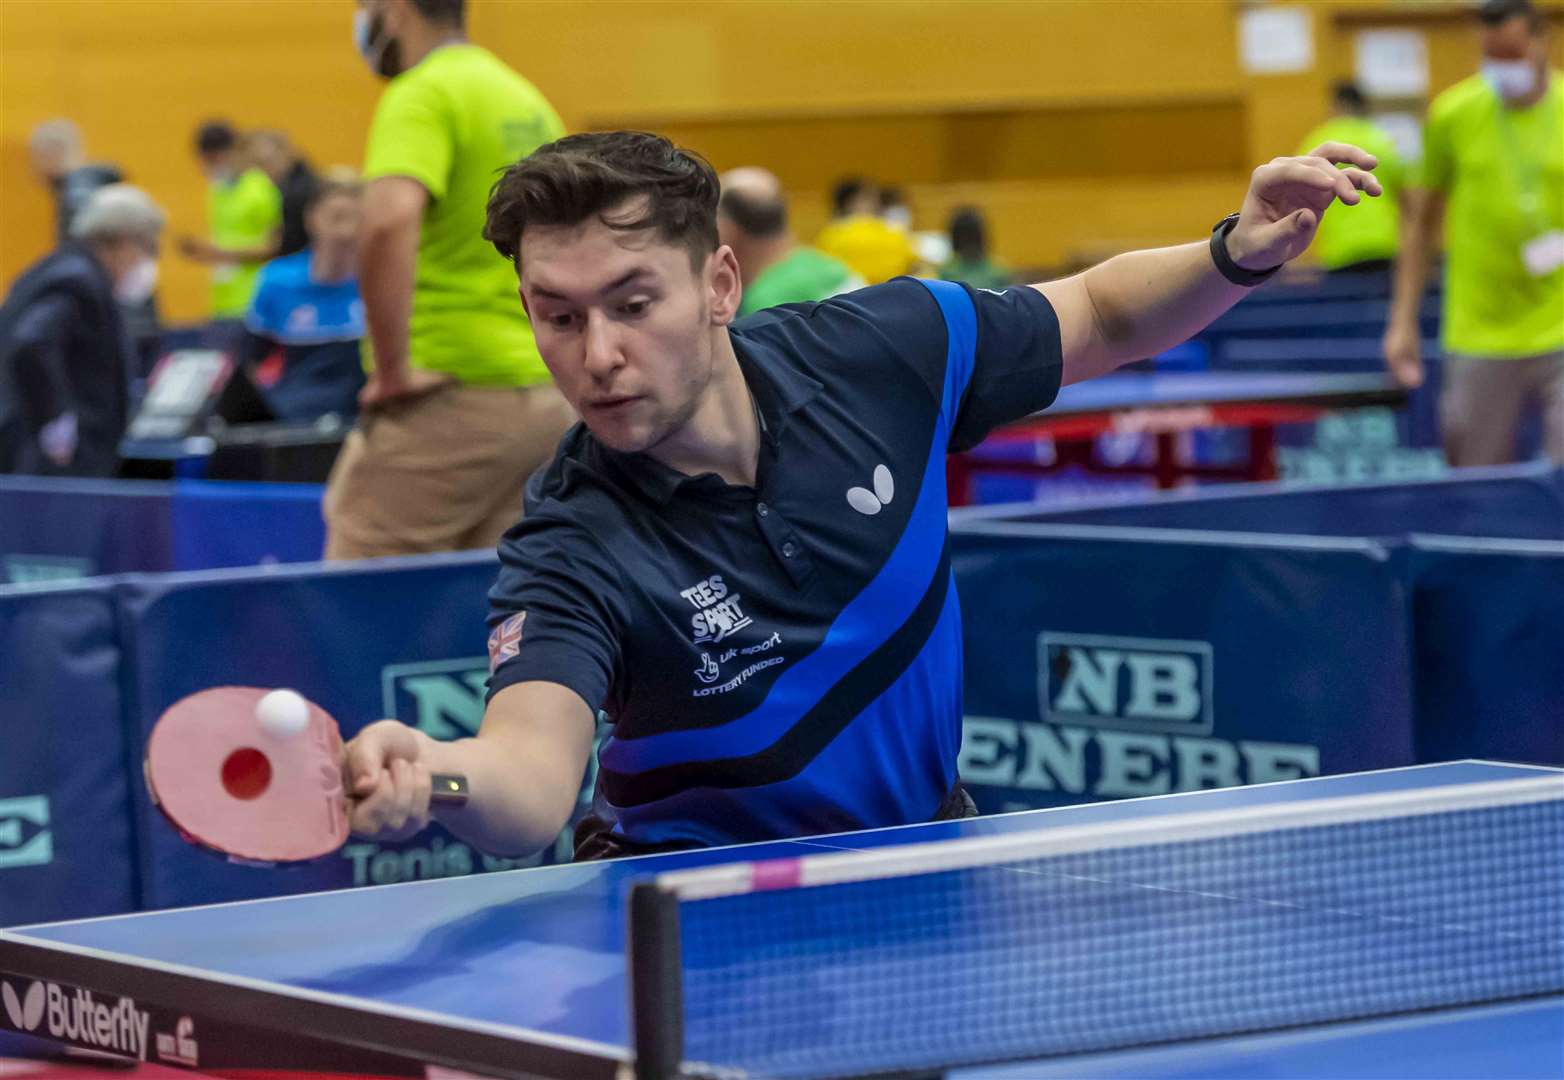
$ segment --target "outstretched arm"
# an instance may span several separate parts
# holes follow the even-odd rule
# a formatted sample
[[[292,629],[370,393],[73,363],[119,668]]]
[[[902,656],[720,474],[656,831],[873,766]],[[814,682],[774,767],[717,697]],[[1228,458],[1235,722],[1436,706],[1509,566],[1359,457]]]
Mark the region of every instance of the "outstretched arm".
[[[403,839],[423,829],[433,816],[462,839],[487,852],[507,856],[529,856],[552,843],[573,811],[592,747],[595,724],[593,712],[575,692],[552,682],[524,682],[505,687],[489,702],[478,737],[442,743],[393,719],[366,726],[347,746],[344,759],[345,783],[350,796],[350,824],[356,834],[380,841]],[[470,792],[466,805],[431,807],[431,774],[457,774],[467,777]]]
[[[1122,254],[1073,277],[1031,286],[1048,298],[1059,318],[1064,364],[1062,381],[1067,384],[1095,377],[1129,362],[1150,356],[1190,338],[1235,304],[1249,290],[1226,279],[1216,268],[1207,240],[1198,243]],[[1261,271],[1280,266],[1306,250],[1324,213],[1335,199],[1351,206],[1367,195],[1378,196],[1382,188],[1370,172],[1377,163],[1373,155],[1344,143],[1325,143],[1307,156],[1277,158],[1255,170],[1237,222],[1225,239],[1230,259],[1244,270]]]

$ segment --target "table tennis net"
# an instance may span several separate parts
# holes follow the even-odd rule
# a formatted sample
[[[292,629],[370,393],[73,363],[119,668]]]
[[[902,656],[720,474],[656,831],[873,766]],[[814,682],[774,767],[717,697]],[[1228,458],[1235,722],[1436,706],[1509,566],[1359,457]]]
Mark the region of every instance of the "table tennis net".
[[[670,873],[638,887],[632,901],[631,952],[638,1048],[644,1062],[678,1061],[671,1074],[830,1077],[909,1073],[1319,1024],[1564,991],[1564,778],[1542,778],[1169,816]]]

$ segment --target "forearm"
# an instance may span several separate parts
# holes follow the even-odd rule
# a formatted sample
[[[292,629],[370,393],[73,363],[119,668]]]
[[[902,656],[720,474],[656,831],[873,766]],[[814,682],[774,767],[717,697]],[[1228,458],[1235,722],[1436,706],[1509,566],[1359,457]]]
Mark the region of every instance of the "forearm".
[[[268,245],[248,247],[220,247],[216,245],[211,246],[208,253],[208,261],[216,263],[236,263],[253,264],[266,262],[276,257],[278,249],[273,243]]]
[[[1088,342],[1082,342],[1080,370],[1071,372],[1071,382],[1093,377],[1132,361],[1149,357],[1188,339],[1236,303],[1250,290],[1230,283],[1216,270],[1207,241],[1166,248],[1138,251],[1116,256],[1078,276],[1092,315]]]
[[[372,349],[372,356],[376,373],[395,375],[406,372],[409,364],[409,324],[412,311],[418,236],[417,222],[410,225],[398,224],[366,231],[359,250],[359,282]]]
[[[497,856],[519,858],[534,854],[552,844],[572,812],[581,777],[567,783],[537,775],[540,764],[513,741],[482,736],[446,742],[429,739],[421,753],[432,773],[464,775],[470,788],[467,802],[460,806],[436,803],[432,807],[433,817],[458,837],[481,850]],[[568,786],[569,799],[561,798],[561,791]]]
[[[1422,296],[1426,288],[1433,243],[1434,223],[1437,197],[1428,191],[1408,191],[1404,197],[1400,242],[1394,270],[1390,316],[1391,323],[1404,325],[1416,323]]]
[[[592,712],[574,692],[554,683],[526,682],[503,688],[490,702],[478,737],[441,744],[419,733],[421,756],[432,773],[460,774],[468,779],[469,797],[464,806],[435,805],[435,817],[456,834],[484,851],[503,856],[527,856],[551,844],[573,811],[592,748],[595,720]]]

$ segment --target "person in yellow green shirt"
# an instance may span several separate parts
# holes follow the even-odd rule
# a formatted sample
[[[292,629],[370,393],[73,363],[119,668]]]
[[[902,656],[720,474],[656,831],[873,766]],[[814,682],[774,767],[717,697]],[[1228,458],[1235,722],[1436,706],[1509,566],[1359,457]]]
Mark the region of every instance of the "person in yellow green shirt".
[[[373,72],[390,81],[377,106],[368,137],[359,278],[368,332],[360,419],[333,468],[325,498],[328,558],[349,558],[490,547],[520,518],[523,488],[529,475],[548,460],[575,415],[550,381],[525,314],[517,303],[515,269],[483,237],[490,188],[503,170],[564,133],[562,121],[540,91],[487,50],[466,39],[463,0],[360,0],[355,19],[355,45]]]
[[[1333,87],[1334,116],[1307,134],[1296,153],[1305,154],[1310,148],[1330,141],[1347,142],[1367,150],[1379,159],[1375,172],[1385,192],[1379,199],[1364,200],[1355,206],[1337,205],[1322,219],[1316,234],[1315,248],[1319,262],[1326,271],[1381,271],[1390,269],[1399,247],[1400,197],[1406,174],[1399,150],[1389,134],[1369,117],[1365,99],[1355,83],[1343,80]]]
[[[1542,16],[1529,0],[1489,0],[1480,7],[1482,69],[1438,96],[1430,106],[1424,132],[1424,156],[1406,203],[1407,225],[1398,262],[1384,349],[1389,370],[1405,385],[1416,386],[1424,380],[1416,314],[1435,240],[1442,230],[1445,254],[1442,338],[1444,365],[1440,416],[1446,454],[1453,465],[1497,464],[1514,459],[1516,430],[1524,411],[1535,406],[1543,412],[1545,452],[1564,463],[1564,79],[1549,67]]]
[[[241,153],[237,134],[229,124],[221,120],[203,123],[196,133],[195,150],[208,183],[207,205],[209,240],[183,236],[178,243],[182,254],[211,266],[211,318],[218,319],[242,318],[255,292],[261,265],[274,256],[282,223],[282,196],[270,178],[260,169],[248,166]]]
[[[900,275],[910,273],[919,266],[919,258],[913,241],[905,229],[898,228],[881,216],[878,188],[860,177],[848,177],[839,182],[833,192],[834,219],[816,236],[815,247],[845,264],[869,284],[878,284]]]
[[[738,314],[742,316],[783,304],[821,300],[861,287],[865,282],[843,263],[808,245],[800,244],[789,227],[786,200],[779,181],[771,172],[754,166],[727,171],[720,178],[721,192],[717,209],[718,240],[732,249],[740,271],[743,290]]]

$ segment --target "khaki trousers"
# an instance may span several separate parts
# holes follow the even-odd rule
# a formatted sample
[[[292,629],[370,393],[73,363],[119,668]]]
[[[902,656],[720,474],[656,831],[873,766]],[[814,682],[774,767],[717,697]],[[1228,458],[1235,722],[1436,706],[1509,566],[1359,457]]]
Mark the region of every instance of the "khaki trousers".
[[[523,389],[479,387],[451,384],[419,397],[364,414],[347,439],[330,475],[323,503],[327,531],[326,558],[348,559],[494,547],[504,532],[522,517],[522,492],[529,475],[551,459],[560,438],[576,416],[551,383]]]
[[[1446,456],[1452,466],[1497,465],[1515,461],[1517,428],[1528,407],[1540,409],[1543,421],[1543,452],[1554,461],[1564,465],[1564,350],[1532,357],[1505,359],[1452,355],[1446,357],[1440,406],[1440,420]]]

